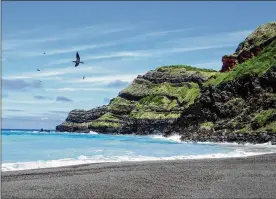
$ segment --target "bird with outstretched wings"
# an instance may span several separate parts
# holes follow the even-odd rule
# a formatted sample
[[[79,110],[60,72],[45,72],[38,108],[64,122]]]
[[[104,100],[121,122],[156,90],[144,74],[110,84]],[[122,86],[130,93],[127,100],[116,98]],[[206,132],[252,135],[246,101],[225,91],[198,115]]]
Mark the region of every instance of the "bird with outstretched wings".
[[[71,61],[75,63],[75,67],[77,67],[80,63],[84,64],[84,62],[82,62],[81,63],[79,54],[77,51],[76,56],[76,61]]]

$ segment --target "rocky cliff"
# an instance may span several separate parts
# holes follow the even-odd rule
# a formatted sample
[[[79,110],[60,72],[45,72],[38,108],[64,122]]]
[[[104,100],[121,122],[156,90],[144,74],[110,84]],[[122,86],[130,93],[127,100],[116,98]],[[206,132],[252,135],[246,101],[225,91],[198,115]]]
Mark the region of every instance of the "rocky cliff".
[[[145,134],[161,133],[168,135],[176,133],[182,135],[182,140],[207,141],[240,141],[257,142],[276,141],[276,43],[276,23],[268,23],[259,27],[240,44],[233,55],[223,57],[223,66],[221,72],[181,65],[160,67],[136,78],[130,86],[121,91],[117,97],[111,100],[107,106],[99,107],[88,111],[82,110],[74,110],[70,112],[65,122],[56,127],[57,131],[81,132],[94,131],[102,133],[115,133],[126,134],[130,133]]]

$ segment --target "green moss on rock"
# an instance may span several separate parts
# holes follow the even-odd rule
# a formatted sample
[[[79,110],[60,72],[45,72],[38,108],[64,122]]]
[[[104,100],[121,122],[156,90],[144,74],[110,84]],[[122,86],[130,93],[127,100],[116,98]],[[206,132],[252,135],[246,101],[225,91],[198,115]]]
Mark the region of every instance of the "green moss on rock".
[[[114,99],[112,101],[108,106],[107,110],[112,111],[119,111],[127,109],[132,109],[130,108],[135,107],[136,101],[133,101],[122,98],[118,96]]]
[[[92,121],[94,122],[90,122],[88,125],[88,128],[92,128],[103,127],[108,127],[119,128],[121,126],[120,123],[113,122],[97,121]]]
[[[152,85],[150,83],[146,84],[146,83],[134,81],[134,82],[122,91],[120,92],[123,93],[134,96],[140,97],[144,97],[150,94],[150,89],[151,91]]]
[[[160,112],[146,111],[134,111],[136,110],[132,111],[130,115],[132,118],[139,119],[175,119],[180,117],[180,113],[165,112],[165,113]]]
[[[213,128],[214,127],[214,123],[212,122],[203,122],[205,123],[201,123],[200,126],[201,129],[205,129],[209,130]]]
[[[97,121],[112,121],[116,122],[120,121],[114,114],[107,112],[109,113],[107,113],[103,115],[99,118],[98,117]]]
[[[136,109],[137,110],[156,110],[165,111],[169,111],[173,108],[174,108],[178,105],[176,100],[171,100],[166,97],[167,96],[154,95],[150,95],[140,100],[138,104],[137,102]]]
[[[267,122],[268,119],[274,114],[276,114],[276,110],[274,109],[267,109],[269,110],[264,110],[259,113],[255,114],[255,116],[253,120],[257,122],[259,125],[260,126],[264,126]]]
[[[249,125],[246,125],[246,126],[242,128],[235,131],[233,132],[238,133],[248,133],[252,132],[252,130]]]
[[[164,95],[173,97],[177,98],[180,103],[181,103],[185,100],[187,102],[188,106],[192,104],[197,97],[199,97],[200,93],[200,89],[198,85],[196,83],[190,82],[192,83],[189,83],[191,88],[185,85],[181,87],[175,87],[171,85],[173,84],[167,83],[163,83],[159,85],[154,86],[152,89],[151,93],[155,95]]]
[[[267,132],[271,132],[276,133],[276,121],[272,122],[256,130],[262,132],[263,131]]]
[[[203,76],[208,78],[218,73],[216,70],[208,69],[203,69],[186,65],[171,65],[167,66],[158,67],[156,70],[156,71],[161,72],[165,72],[171,75],[177,76],[186,75],[188,76],[191,75],[198,73]]]

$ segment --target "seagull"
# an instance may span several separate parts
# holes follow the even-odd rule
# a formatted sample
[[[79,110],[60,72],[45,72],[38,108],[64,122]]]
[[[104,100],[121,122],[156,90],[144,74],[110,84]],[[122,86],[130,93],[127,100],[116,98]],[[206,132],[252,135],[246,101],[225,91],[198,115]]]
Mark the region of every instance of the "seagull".
[[[37,71],[40,71],[40,69],[37,69]]]
[[[86,76],[83,76],[83,80],[85,77]]]
[[[47,54],[45,52],[42,54]]]
[[[80,63],[84,64],[84,62],[80,62],[80,57],[77,51],[76,56],[76,61],[71,61],[75,63],[75,67],[77,67],[79,64]]]

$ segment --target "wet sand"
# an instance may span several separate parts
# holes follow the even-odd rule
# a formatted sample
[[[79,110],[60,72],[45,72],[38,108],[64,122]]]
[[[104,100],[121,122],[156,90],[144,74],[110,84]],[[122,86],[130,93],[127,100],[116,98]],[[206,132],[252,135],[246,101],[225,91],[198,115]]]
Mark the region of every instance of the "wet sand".
[[[105,198],[209,198],[276,198],[276,154],[269,154],[267,155],[255,156],[244,158],[210,159],[200,160],[158,161],[114,163],[103,163],[72,166],[55,168],[30,170],[7,172],[2,172],[2,198]]]

